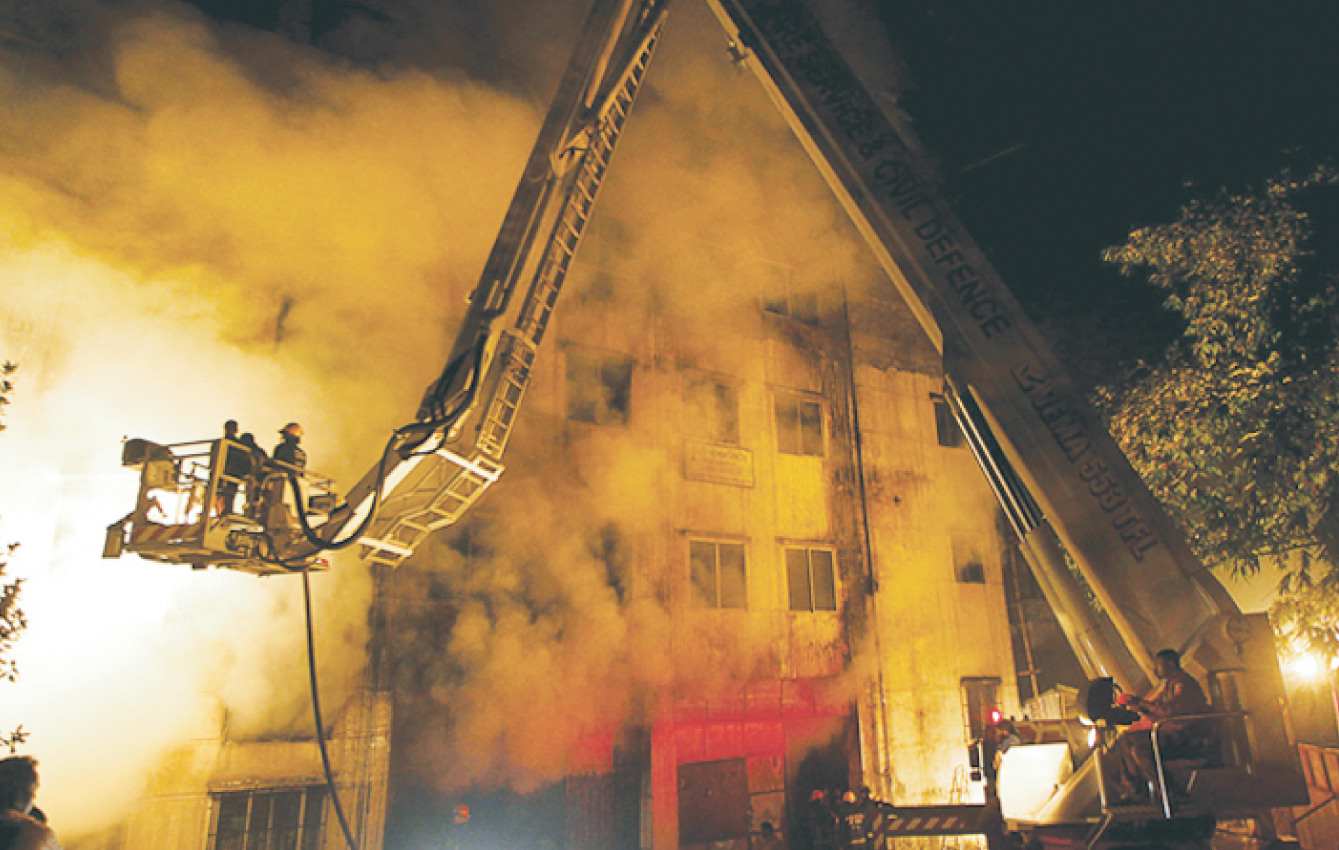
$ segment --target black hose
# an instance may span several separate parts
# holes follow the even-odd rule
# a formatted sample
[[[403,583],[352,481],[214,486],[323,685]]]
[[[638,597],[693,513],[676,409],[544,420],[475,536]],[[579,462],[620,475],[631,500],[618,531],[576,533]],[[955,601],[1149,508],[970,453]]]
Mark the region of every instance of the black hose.
[[[488,333],[480,333],[473,349],[473,364],[469,383],[462,392],[464,399],[453,411],[445,412],[443,406],[446,400],[443,396],[459,368],[462,361],[458,360],[448,363],[439,379],[433,384],[427,398],[420,409],[420,417],[426,412],[434,425],[448,424],[463,412],[473,399],[479,385],[485,349],[489,338]]]
[[[323,765],[326,782],[343,834],[350,850],[358,850],[336,788],[324,734],[324,727],[320,705],[313,631],[311,598],[308,569],[302,571],[309,677],[316,735]]]
[[[438,416],[436,399],[432,405],[435,418],[430,421],[414,423],[396,430],[383,451],[378,466],[376,487],[369,512],[355,531],[343,540],[335,541],[324,540],[317,535],[307,520],[301,492],[296,475],[291,471],[285,472],[293,493],[299,521],[306,542],[318,552],[339,550],[348,547],[358,540],[376,517],[383,494],[386,461],[393,449],[404,452],[403,457],[414,456],[418,447],[431,438],[433,433],[449,430],[475,399],[480,385],[483,356],[488,336],[481,335],[474,349],[474,364],[469,382],[462,392],[463,398],[453,410]],[[275,556],[273,539],[266,533],[265,538],[270,548],[269,557],[261,559],[289,571],[306,570],[308,556],[286,559]],[[425,433],[406,453],[403,447],[397,448],[397,443],[407,434],[421,429]],[[448,364],[447,374],[454,374],[455,364]],[[425,456],[430,452],[417,453]]]
[[[396,441],[396,437],[392,437],[385,447],[378,465],[377,484],[373,494],[371,506],[367,515],[354,532],[342,540],[334,541],[327,541],[317,536],[307,520],[305,509],[302,503],[302,494],[295,472],[287,471],[287,479],[293,493],[299,522],[307,542],[319,551],[342,550],[357,541],[375,518],[383,495],[384,479],[386,462]]]

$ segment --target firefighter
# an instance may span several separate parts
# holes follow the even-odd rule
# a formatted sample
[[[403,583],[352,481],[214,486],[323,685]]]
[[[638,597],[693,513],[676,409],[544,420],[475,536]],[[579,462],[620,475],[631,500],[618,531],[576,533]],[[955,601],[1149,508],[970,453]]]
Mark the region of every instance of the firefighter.
[[[261,520],[272,535],[278,538],[297,526],[297,520],[293,510],[284,500],[289,487],[289,477],[295,469],[299,472],[306,468],[307,454],[299,445],[304,432],[300,423],[292,422],[280,430],[281,441],[272,451],[272,459],[283,465],[272,464],[270,471],[277,474],[267,476],[265,503],[263,507]],[[297,510],[301,510],[303,499],[299,492],[292,494]]]
[[[299,469],[305,469],[307,461],[307,455],[300,445],[300,440],[304,435],[304,431],[300,423],[292,422],[280,430],[281,441],[272,452],[273,459],[290,465]]]
[[[44,815],[34,805],[38,784],[36,761],[29,756],[14,756],[0,760],[0,850],[61,850],[61,846],[53,830],[46,824]]]
[[[228,478],[219,482],[216,511],[220,515],[234,513],[236,500],[241,483],[248,480],[252,472],[252,455],[250,451],[234,445],[239,442],[237,421],[229,419],[224,424],[224,441],[222,449],[223,461],[223,472]]]
[[[838,814],[839,846],[851,850],[865,850],[869,844],[869,838],[873,820],[868,797],[863,803],[856,791],[848,790],[843,794]]]
[[[815,788],[810,795],[806,809],[807,846],[815,850],[836,850],[837,822],[833,796],[833,792]]]
[[[249,474],[246,491],[246,514],[254,519],[259,512],[266,471],[270,459],[263,449],[258,446],[252,433],[246,432],[241,435],[239,441],[249,452],[248,468]]]

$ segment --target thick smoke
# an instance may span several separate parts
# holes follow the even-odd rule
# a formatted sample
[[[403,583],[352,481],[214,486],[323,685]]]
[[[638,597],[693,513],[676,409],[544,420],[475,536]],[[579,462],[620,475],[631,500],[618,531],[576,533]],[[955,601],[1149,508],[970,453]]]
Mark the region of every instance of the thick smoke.
[[[286,420],[305,424],[313,467],[349,481],[373,461],[385,434],[408,414],[436,368],[451,324],[487,250],[538,120],[533,105],[482,85],[406,71],[385,75],[355,69],[262,32],[218,31],[190,8],[166,3],[117,7],[88,4],[15,13],[1,56],[6,121],[0,123],[0,264],[4,306],[0,355],[21,364],[4,438],[4,537],[23,543],[12,568],[26,579],[24,603],[32,626],[19,645],[20,682],[6,688],[2,724],[24,724],[43,769],[43,804],[65,830],[80,830],[123,811],[162,747],[216,731],[220,702],[232,732],[246,737],[307,728],[300,586],[290,581],[100,559],[103,528],[133,508],[135,475],[119,469],[120,440],[129,435],[170,442],[214,437],[225,418],[236,418],[267,447]],[[367,596],[364,568],[343,562],[314,580],[325,677],[335,706],[360,665]]]
[[[32,626],[20,645],[21,682],[7,689],[0,725],[25,724],[43,768],[43,804],[66,829],[88,828],[122,811],[163,747],[217,730],[219,704],[234,734],[259,737],[304,728],[300,590],[295,582],[99,558],[104,526],[131,510],[135,476],[117,468],[121,438],[132,435],[167,442],[213,437],[233,417],[266,444],[287,420],[304,423],[312,467],[349,483],[362,472],[432,378],[497,228],[585,4],[536,4],[501,16],[492,3],[390,3],[395,15],[350,17],[310,48],[240,25],[221,25],[176,2],[80,2],[16,6],[0,28],[0,283],[3,293],[0,357],[20,361],[19,386],[1,442],[4,536],[24,543],[16,564]],[[509,481],[489,496],[477,533],[487,557],[469,559],[439,540],[418,557],[415,579],[449,598],[434,644],[415,654],[418,696],[443,708],[438,722],[425,712],[423,769],[441,787],[531,787],[561,774],[583,737],[652,716],[676,677],[671,659],[698,658],[701,667],[678,669],[678,681],[747,674],[768,655],[745,636],[673,633],[672,555],[658,542],[661,483],[678,476],[677,460],[633,438],[601,447],[602,461],[573,484],[568,469],[537,451],[510,459]],[[605,206],[623,231],[620,249],[597,264],[618,277],[612,303],[646,306],[674,326],[678,357],[730,358],[731,338],[783,276],[795,291],[857,278],[850,228],[753,79],[729,63],[718,27],[703,7],[681,3],[606,190]],[[357,680],[369,597],[365,569],[350,558],[315,580],[324,677],[335,695]],[[611,570],[616,554],[591,547],[612,526],[644,560]],[[600,273],[574,277],[572,298],[599,290]]]
[[[529,790],[584,766],[585,746],[626,726],[662,719],[672,696],[708,691],[721,680],[775,675],[777,659],[764,625],[757,635],[740,632],[734,619],[717,628],[676,624],[674,611],[687,605],[682,553],[666,538],[676,506],[667,500],[680,481],[679,438],[645,420],[632,430],[604,429],[586,437],[565,427],[551,415],[523,427],[508,458],[509,471],[464,535],[439,540],[403,571],[392,603],[400,706],[414,717],[397,719],[400,752],[419,779],[444,791],[501,787]],[[834,283],[864,284],[868,277],[852,229],[784,123],[753,77],[730,63],[720,27],[704,7],[677,5],[604,191],[595,239],[588,245],[555,322],[557,338],[641,355],[644,368],[740,366],[755,358],[759,300],[787,291],[832,290]],[[608,325],[605,313],[665,330],[667,341],[651,351]],[[531,418],[544,408],[544,387],[532,392]],[[540,357],[560,356],[548,341]]]

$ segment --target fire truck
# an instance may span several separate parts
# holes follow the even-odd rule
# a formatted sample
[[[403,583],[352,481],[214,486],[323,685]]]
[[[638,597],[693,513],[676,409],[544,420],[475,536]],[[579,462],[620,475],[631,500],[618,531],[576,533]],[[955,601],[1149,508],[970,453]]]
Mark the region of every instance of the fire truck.
[[[971,806],[953,831],[1010,833],[1058,846],[1207,840],[1202,824],[1248,818],[1306,801],[1305,785],[1290,731],[1274,637],[1264,615],[1244,615],[1168,520],[988,261],[935,190],[908,130],[879,107],[802,0],[710,0],[735,60],[755,73],[944,360],[944,394],[1014,532],[1021,551],[1090,680],[1082,719],[1034,722],[1030,738],[1004,752],[998,774],[998,810],[993,818]],[[393,567],[410,557],[427,536],[458,521],[503,472],[502,462],[545,332],[661,34],[667,10],[665,0],[596,0],[539,134],[443,371],[427,390],[413,421],[393,433],[373,468],[341,498],[328,478],[302,468],[263,460],[229,438],[173,446],[130,439],[122,461],[141,472],[136,509],[108,529],[106,557],[128,552],[153,560],[271,575],[312,569],[329,550],[357,546],[366,560]],[[1112,692],[1146,693],[1154,682],[1154,652],[1176,649],[1190,672],[1207,685],[1217,746],[1193,759],[1165,757],[1152,732],[1160,788],[1146,805],[1119,805],[1100,765],[1121,722],[1111,711]],[[884,806],[875,823],[878,836],[916,834],[885,828],[917,813]]]

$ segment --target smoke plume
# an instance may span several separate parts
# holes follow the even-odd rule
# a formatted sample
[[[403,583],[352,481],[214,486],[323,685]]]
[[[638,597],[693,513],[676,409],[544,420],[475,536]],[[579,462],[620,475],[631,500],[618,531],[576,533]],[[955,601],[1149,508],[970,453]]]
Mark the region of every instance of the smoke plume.
[[[260,736],[303,728],[300,588],[292,581],[99,558],[104,527],[132,509],[136,476],[117,467],[123,437],[169,442],[212,438],[231,417],[266,444],[286,421],[303,422],[312,467],[348,483],[370,465],[389,430],[404,421],[435,372],[491,243],[585,5],[528,2],[504,15],[487,2],[387,4],[387,16],[350,15],[308,47],[241,24],[219,24],[182,3],[65,1],[10,7],[0,22],[0,355],[22,366],[0,447],[2,539],[17,539],[30,629],[20,644],[21,681],[6,690],[0,727],[23,723],[43,770],[42,804],[66,830],[91,828],[123,811],[164,746],[217,730],[219,705],[237,734]],[[435,541],[417,560],[413,579],[450,599],[435,637],[409,664],[425,715],[423,765],[440,787],[531,787],[559,775],[583,736],[648,717],[675,682],[743,674],[767,652],[736,636],[672,634],[673,566],[656,546],[662,485],[679,472],[663,448],[628,438],[601,447],[603,461],[574,483],[560,462],[519,454],[479,523],[483,559]],[[568,296],[646,308],[674,329],[675,357],[726,360],[779,276],[799,292],[860,277],[851,229],[754,80],[730,64],[719,29],[704,8],[680,4],[606,189],[607,220],[622,229],[617,251],[589,261]],[[322,674],[335,693],[357,679],[369,593],[365,569],[350,557],[315,579]],[[610,526],[644,559],[618,572],[592,544]],[[698,657],[702,668],[674,671],[670,649],[674,658]]]

